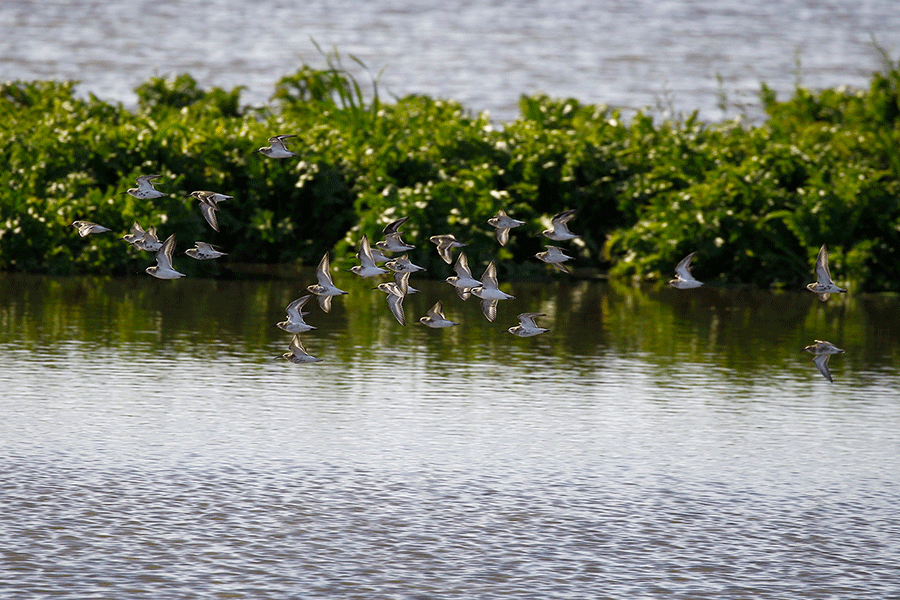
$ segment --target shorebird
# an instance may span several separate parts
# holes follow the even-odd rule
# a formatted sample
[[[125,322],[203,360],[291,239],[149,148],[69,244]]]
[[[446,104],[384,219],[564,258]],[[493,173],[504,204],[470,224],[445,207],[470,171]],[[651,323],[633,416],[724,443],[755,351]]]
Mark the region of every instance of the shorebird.
[[[501,246],[505,246],[509,238],[509,230],[525,224],[525,222],[509,217],[505,211],[500,209],[496,215],[487,221],[488,224],[496,228],[496,236]]]
[[[383,230],[385,239],[374,244],[377,248],[386,252],[404,252],[415,248],[415,246],[405,243],[401,238],[399,232],[399,228],[407,221],[409,217],[401,217],[386,226]]]
[[[198,260],[204,260],[215,259],[228,254],[218,250],[208,243],[200,241],[195,241],[195,247],[189,249],[184,253],[191,257]]]
[[[581,237],[572,233],[568,228],[567,223],[574,218],[576,210],[572,209],[560,213],[554,216],[551,220],[552,229],[543,230],[542,235],[552,240],[557,241],[564,241]]]
[[[152,181],[161,177],[158,173],[153,175],[143,175],[136,178],[136,181],[139,187],[127,189],[125,193],[140,199],[151,199],[168,195],[155,189]]]
[[[444,314],[441,301],[437,301],[433,307],[427,312],[425,316],[419,318],[419,322],[431,328],[444,328],[458,325],[458,323],[447,319]]]
[[[832,376],[828,368],[829,355],[846,352],[842,349],[838,348],[828,341],[815,340],[813,345],[806,346],[803,350],[811,353],[815,355],[813,361],[821,373],[829,382],[833,382]]]
[[[260,148],[256,151],[270,158],[280,159],[299,155],[291,151],[287,150],[285,143],[286,138],[287,139],[298,137],[292,133],[288,135],[280,135],[274,136],[268,139],[270,146]]]
[[[394,282],[381,283],[375,288],[387,294],[386,298],[389,308],[399,323],[404,326],[406,322],[402,303],[408,291],[408,286],[409,272],[405,272],[402,276],[399,284]]]
[[[488,321],[494,322],[496,316],[497,308],[499,300],[514,299],[514,296],[505,293],[499,290],[496,271],[496,265],[493,260],[487,267],[481,279],[481,286],[472,289],[471,293],[480,298],[483,312]]]
[[[678,263],[675,269],[676,274],[675,278],[667,282],[672,286],[678,289],[690,289],[702,286],[703,284],[694,278],[691,273],[690,266],[691,261],[696,253],[696,251],[689,254]]]
[[[100,233],[110,231],[110,229],[93,222],[80,220],[72,223],[72,225],[78,229],[78,232],[81,237],[85,237],[92,233]]]
[[[162,244],[157,235],[155,227],[151,226],[145,231],[140,239],[135,239],[132,245],[138,249],[150,252],[156,252],[161,248]]]
[[[538,317],[547,316],[543,313],[522,313],[518,315],[519,325],[511,327],[506,331],[512,334],[521,337],[531,337],[549,331],[549,329],[537,326],[534,321]]]
[[[444,235],[434,235],[429,238],[429,242],[436,244],[438,253],[444,261],[448,264],[452,263],[451,249],[454,248],[464,247],[468,244],[456,240],[455,236],[451,234]]]
[[[219,231],[216,214],[217,206],[218,202],[234,198],[232,196],[208,191],[194,191],[189,195],[199,200],[202,214],[212,228],[217,232]]]
[[[385,266],[389,269],[395,272],[401,273],[414,272],[422,270],[426,270],[423,267],[416,265],[409,260],[408,255],[404,254],[385,263]]]
[[[310,363],[323,361],[322,359],[317,357],[312,356],[307,352],[300,339],[299,335],[295,334],[289,346],[289,351],[274,359],[285,359],[295,364]]]
[[[464,252],[459,253],[454,269],[457,275],[446,278],[446,282],[454,286],[458,294],[462,300],[467,300],[471,292],[472,288],[480,287],[482,282],[474,278],[471,273],[466,256]]]
[[[361,264],[353,267],[349,270],[362,278],[372,277],[389,272],[385,269],[381,268],[376,265],[372,250],[367,236],[363,235],[360,242],[359,251],[356,255]]]
[[[157,265],[148,267],[144,270],[149,274],[157,278],[164,279],[175,279],[186,276],[175,270],[172,263],[175,246],[175,234],[171,234],[164,242],[156,254]]]
[[[144,236],[146,232],[136,220],[132,226],[129,234],[124,235],[122,239],[131,245],[135,245],[136,242],[143,240]]]
[[[551,265],[557,269],[565,273],[570,273],[569,269],[561,263],[572,259],[573,257],[566,255],[561,248],[554,246],[548,246],[546,251],[535,254],[535,257],[542,261]]]
[[[316,296],[321,308],[325,313],[330,312],[331,307],[332,296],[347,294],[348,293],[337,288],[334,284],[330,271],[330,262],[328,253],[326,252],[319,264],[316,271],[316,275],[318,283],[309,285],[306,289]]]
[[[300,333],[315,329],[316,327],[311,326],[306,323],[303,317],[305,313],[301,312],[303,307],[312,296],[310,293],[291,302],[286,308],[286,320],[276,324],[277,327],[289,333]]]
[[[811,283],[806,286],[809,290],[817,294],[821,301],[827,301],[830,293],[844,293],[848,290],[836,286],[832,280],[829,269],[828,254],[824,243],[818,253],[815,266],[815,272],[817,279],[816,283]]]

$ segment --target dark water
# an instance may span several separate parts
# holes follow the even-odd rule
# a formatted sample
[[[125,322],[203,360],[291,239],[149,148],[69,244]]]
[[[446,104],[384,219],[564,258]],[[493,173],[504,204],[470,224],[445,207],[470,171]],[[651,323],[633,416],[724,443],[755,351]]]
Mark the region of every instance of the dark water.
[[[337,283],[350,291],[327,316],[314,306],[306,320],[320,329],[302,335],[307,348],[324,362],[301,366],[275,360],[291,337],[272,327],[312,274],[294,281],[245,281],[0,277],[0,597],[136,598],[888,598],[900,596],[900,367],[898,298],[852,295],[822,304],[809,292],[776,293],[747,289],[656,290],[589,282],[513,285],[517,300],[502,305],[496,324],[487,323],[474,302],[462,303],[444,283],[415,281],[422,292],[406,299],[411,322],[439,298],[458,327],[441,331],[396,323],[372,285],[340,274]],[[831,361],[835,384],[825,382],[801,348],[818,337],[847,349]],[[527,340],[504,332],[525,310],[545,312],[550,333]]]
[[[381,81],[387,94],[421,93],[458,100],[473,111],[490,110],[498,120],[515,118],[518,95],[540,93],[632,108],[655,107],[689,113],[698,109],[703,117],[716,119],[742,112],[755,117],[757,110],[731,106],[725,114],[718,108],[719,76],[732,104],[755,104],[761,81],[786,96],[798,81],[810,87],[867,86],[869,74],[882,64],[872,44],[873,37],[896,58],[900,52],[900,11],[895,0],[490,0],[435,1],[381,0],[363,3],[346,0],[244,2],[240,0],[124,0],[72,2],[57,0],[5,0],[0,6],[0,79],[73,79],[83,81],[82,91],[134,105],[132,89],[152,76],[190,72],[205,86],[247,86],[244,99],[255,104],[268,99],[278,78],[296,71],[303,62],[323,67],[324,63],[311,41],[360,57],[375,73],[385,68]]]

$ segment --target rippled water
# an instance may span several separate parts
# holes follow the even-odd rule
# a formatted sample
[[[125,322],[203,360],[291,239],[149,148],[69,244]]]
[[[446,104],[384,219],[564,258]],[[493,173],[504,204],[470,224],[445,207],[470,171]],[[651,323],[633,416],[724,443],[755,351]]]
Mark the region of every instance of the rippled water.
[[[287,0],[262,1],[120,0],[76,3],[40,0],[7,0],[0,5],[0,76],[15,79],[75,79],[83,82],[82,91],[134,104],[133,88],[152,76],[190,72],[204,85],[247,86],[246,101],[263,103],[280,77],[294,72],[302,62],[323,65],[310,40],[360,57],[375,73],[386,67],[381,81],[388,92],[400,95],[422,93],[459,100],[474,111],[490,110],[500,120],[515,118],[518,95],[545,92],[553,96],[634,108],[658,106],[719,119],[717,75],[734,103],[754,103],[762,80],[785,95],[795,88],[798,58],[803,84],[815,87],[868,84],[868,73],[882,66],[872,38],[896,55],[900,52],[900,15],[895,0],[603,0],[416,2],[389,0],[362,3],[345,0],[298,3]]]
[[[721,598],[725,597],[886,598],[900,594],[900,383],[898,299],[850,295],[821,305],[812,294],[705,288],[688,293],[585,282],[514,285],[517,300],[501,307],[497,324],[485,322],[476,303],[461,303],[446,283],[415,282],[422,292],[407,299],[408,318],[418,317],[439,297],[459,326],[442,332],[397,324],[370,283],[339,278],[351,295],[338,299],[331,315],[313,307],[307,321],[320,329],[303,335],[307,348],[324,362],[300,366],[272,359],[285,350],[289,336],[271,326],[311,273],[297,281],[243,281],[65,278],[0,275],[0,578],[3,597],[151,598]],[[847,350],[831,361],[835,384],[826,383],[800,348],[818,336]],[[523,341],[504,332],[524,309],[546,311],[550,333]]]

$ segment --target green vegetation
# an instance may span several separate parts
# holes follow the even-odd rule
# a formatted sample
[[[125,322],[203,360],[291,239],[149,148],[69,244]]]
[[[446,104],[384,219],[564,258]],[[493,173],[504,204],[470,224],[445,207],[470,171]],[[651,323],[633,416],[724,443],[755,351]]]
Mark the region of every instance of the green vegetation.
[[[268,106],[240,106],[241,88],[201,90],[189,75],[151,80],[137,88],[136,110],[74,94],[74,82],[14,82],[0,85],[0,190],[0,271],[137,273],[154,260],[119,239],[135,220],[178,238],[181,251],[198,238],[225,247],[231,261],[314,264],[327,249],[339,259],[351,259],[361,233],[378,240],[382,226],[401,215],[409,215],[403,237],[428,250],[413,257],[436,276],[447,271],[426,240],[429,235],[451,232],[470,243],[469,260],[474,266],[499,256],[507,277],[528,277],[548,268],[530,257],[545,245],[537,235],[556,211],[578,209],[571,229],[583,235],[583,245],[565,244],[577,257],[577,265],[608,271],[612,277],[667,279],[679,258],[696,249],[695,273],[701,280],[795,286],[811,281],[813,259],[822,242],[828,245],[834,279],[857,290],[900,290],[900,121],[900,66],[886,59],[884,72],[873,75],[868,90],[830,89],[815,93],[799,88],[784,102],[764,85],[760,97],[769,119],[756,126],[739,120],[708,125],[695,116],[661,121],[644,112],[626,118],[616,109],[543,96],[522,97],[520,118],[499,126],[451,101],[413,95],[388,102],[379,97],[376,77],[363,87],[345,70],[337,53],[330,53],[326,70],[306,67],[279,81]],[[234,196],[219,211],[220,234],[210,231],[189,192],[209,189]],[[500,208],[527,222],[502,249],[485,221]],[[253,152],[273,134],[297,133],[289,145],[301,157],[275,161]],[[123,193],[139,174],[161,173],[159,188],[171,196],[140,201]],[[70,223],[77,219],[95,220],[114,231],[81,239]],[[178,266],[207,274],[216,267],[182,260]]]

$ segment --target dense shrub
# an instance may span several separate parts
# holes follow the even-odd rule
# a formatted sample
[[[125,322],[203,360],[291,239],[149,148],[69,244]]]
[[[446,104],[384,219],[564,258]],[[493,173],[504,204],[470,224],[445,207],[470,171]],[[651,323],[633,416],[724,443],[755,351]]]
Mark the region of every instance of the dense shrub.
[[[498,256],[508,277],[547,272],[545,266],[529,258],[545,245],[538,234],[554,213],[574,207],[578,212],[571,226],[583,239],[568,246],[580,266],[601,269],[616,277],[667,278],[679,258],[696,249],[695,272],[700,279],[791,286],[809,281],[817,247],[827,242],[836,279],[864,290],[900,290],[900,145],[900,69],[890,62],[866,90],[828,89],[816,93],[799,88],[784,102],[764,85],[760,97],[769,119],[756,126],[740,120],[717,124],[701,123],[696,117],[659,121],[647,112],[624,119],[616,109],[543,96],[523,97],[518,119],[499,125],[450,101],[414,95],[385,102],[378,95],[377,77],[362,87],[332,53],[325,70],[305,67],[277,82],[271,102],[259,108],[240,105],[240,88],[202,90],[189,75],[152,79],[137,88],[138,107],[134,110],[76,94],[72,82],[13,82],[0,85],[0,158],[0,269],[45,272],[138,272],[153,260],[118,239],[135,220],[178,237],[180,250],[199,238],[225,247],[231,261],[314,264],[325,250],[334,250],[337,261],[351,258],[361,234],[378,239],[382,226],[403,214],[410,217],[403,236],[425,249],[429,235],[449,232],[466,241],[473,266]],[[221,234],[210,231],[189,192],[205,188],[234,196],[220,211]],[[486,220],[500,208],[527,222],[501,250]],[[300,157],[274,161],[254,152],[270,135],[296,133],[290,145]],[[170,196],[140,201],[123,193],[139,174],[161,173],[159,188]],[[114,231],[81,239],[70,223],[77,219],[96,220]],[[448,270],[432,250],[415,256],[437,277]],[[184,268],[209,272],[211,266],[187,263]]]

